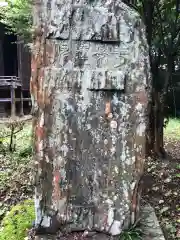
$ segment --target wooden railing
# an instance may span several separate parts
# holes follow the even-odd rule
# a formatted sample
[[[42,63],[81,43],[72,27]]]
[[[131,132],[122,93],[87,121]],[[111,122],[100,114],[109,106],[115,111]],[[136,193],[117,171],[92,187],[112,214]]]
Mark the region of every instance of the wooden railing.
[[[10,98],[0,98],[0,102],[10,102],[13,100]],[[23,102],[31,101],[31,98],[23,98]],[[15,100],[16,102],[20,102],[21,100],[21,98],[15,98]]]
[[[0,98],[0,117],[1,117],[7,114],[6,113],[5,107],[7,106],[4,104],[9,102],[11,105],[11,117],[15,117],[16,115],[18,106],[20,106],[20,115],[23,115],[23,106],[24,102],[30,102],[32,98],[28,97],[23,98],[23,93],[22,84],[20,78],[15,76],[0,76],[0,86],[1,91],[4,91],[4,88],[9,89],[9,91],[7,94],[3,94],[3,98],[1,95]],[[16,102],[17,102],[21,103],[17,105]],[[19,94],[15,94],[18,92],[19,92]],[[10,91],[10,95],[9,97],[9,93]],[[18,95],[20,96],[15,96]],[[19,86],[19,90],[18,88]]]
[[[13,86],[14,88],[18,86],[21,86],[21,81],[19,77],[15,76],[0,76],[0,86]]]

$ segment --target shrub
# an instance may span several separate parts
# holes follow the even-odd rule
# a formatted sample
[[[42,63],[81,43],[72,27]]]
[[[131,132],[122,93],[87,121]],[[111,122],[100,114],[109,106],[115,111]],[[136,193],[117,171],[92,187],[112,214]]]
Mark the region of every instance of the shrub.
[[[35,219],[35,215],[34,204],[33,200],[25,200],[24,202],[13,207],[12,208],[7,214],[2,221],[2,226],[0,230],[0,240],[24,240],[25,237],[28,229],[31,228],[33,220]]]
[[[29,155],[29,157],[32,156],[32,146],[30,145],[25,148],[19,151],[19,157],[24,158],[28,157]]]

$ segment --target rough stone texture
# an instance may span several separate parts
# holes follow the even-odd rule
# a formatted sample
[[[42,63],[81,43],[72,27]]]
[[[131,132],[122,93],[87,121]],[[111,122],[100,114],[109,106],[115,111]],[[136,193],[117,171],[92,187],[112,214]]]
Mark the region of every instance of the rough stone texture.
[[[85,1],[55,0],[41,1],[35,3],[34,12],[35,40],[32,61],[32,68],[31,91],[33,103],[35,145],[35,161],[37,170],[35,179],[36,187],[35,199],[36,207],[36,225],[46,228],[46,232],[50,231],[54,232],[60,228],[67,231],[86,230],[98,231],[113,235],[117,235],[131,223],[134,223],[139,211],[140,182],[145,158],[145,150],[146,112],[150,82],[150,73],[149,58],[144,26],[138,14],[119,0],[104,0],[88,1],[92,4]]]
[[[140,208],[140,221],[138,224],[138,228],[140,228],[143,234],[142,235],[142,240],[165,240],[162,230],[160,226],[154,210],[149,204],[144,205],[144,203]],[[63,234],[62,233],[58,233],[54,236],[46,236],[46,240],[84,240],[88,239],[95,240],[119,240],[119,236],[109,236],[105,234],[100,234],[100,233],[84,231],[85,232],[71,233],[67,234],[63,236]],[[38,235],[37,240],[45,240],[44,235],[41,239]],[[30,236],[29,240],[35,239],[36,240],[36,238]]]
[[[146,240],[165,240],[165,238],[163,234],[162,230],[159,223],[154,210],[150,205],[146,205],[142,207],[141,206],[140,215],[141,220],[140,223],[143,234],[143,239]]]

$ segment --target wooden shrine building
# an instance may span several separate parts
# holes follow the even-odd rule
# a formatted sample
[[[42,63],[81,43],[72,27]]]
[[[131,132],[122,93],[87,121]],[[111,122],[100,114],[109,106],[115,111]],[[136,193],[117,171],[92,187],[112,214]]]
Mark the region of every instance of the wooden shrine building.
[[[18,36],[6,34],[5,26],[2,24],[0,24],[0,118],[2,117],[17,116],[21,116],[25,114],[29,114],[31,110],[30,86],[31,62],[31,58],[29,49],[24,45],[23,41],[18,40],[17,37]]]

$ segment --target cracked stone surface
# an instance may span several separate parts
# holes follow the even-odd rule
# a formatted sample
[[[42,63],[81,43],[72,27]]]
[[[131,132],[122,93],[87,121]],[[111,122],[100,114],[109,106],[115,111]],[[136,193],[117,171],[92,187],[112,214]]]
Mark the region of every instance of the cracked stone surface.
[[[115,236],[120,234],[127,225],[134,223],[138,215],[141,192],[141,177],[144,169],[147,122],[147,110],[149,102],[149,94],[151,90],[151,82],[149,58],[149,52],[144,24],[137,12],[119,0],[98,0],[94,1],[80,0],[48,0],[34,1],[34,13],[35,39],[32,57],[31,93],[33,106],[33,122],[35,162],[35,182],[36,188],[35,193],[36,225],[42,227],[51,232],[56,232],[60,226],[69,231],[78,231],[87,229],[100,232]]]
[[[142,240],[165,240],[163,233],[160,226],[154,210],[150,205],[144,205],[146,206],[141,206],[140,213],[140,229],[141,227],[143,233]],[[119,240],[119,236],[113,237],[114,236],[109,236],[105,234],[92,232],[88,234],[80,232],[78,233],[73,233],[66,236],[61,236],[60,234],[57,238],[57,236],[51,236],[44,238],[37,237],[35,240],[61,240],[87,240],[85,239],[94,240]]]
[[[143,240],[165,240],[163,233],[157,218],[154,209],[150,205],[146,205],[142,207],[141,208],[140,215],[141,221],[140,219],[141,228],[143,231]]]

